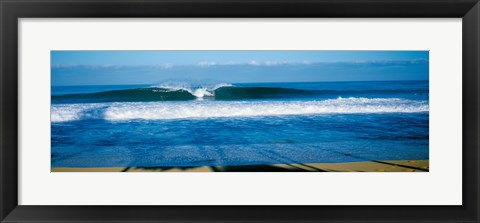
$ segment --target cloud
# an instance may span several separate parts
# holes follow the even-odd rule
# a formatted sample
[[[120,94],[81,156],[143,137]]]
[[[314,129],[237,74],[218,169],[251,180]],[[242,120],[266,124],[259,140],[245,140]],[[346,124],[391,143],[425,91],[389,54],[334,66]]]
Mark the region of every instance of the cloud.
[[[161,63],[163,64],[158,64],[153,67],[157,68],[164,69],[169,69],[174,67],[174,65],[170,63]]]
[[[423,58],[418,59],[406,60],[366,60],[346,61],[324,62],[319,62],[303,61],[299,62],[293,61],[258,61],[254,60],[248,61],[228,61],[224,62],[208,61],[202,61],[192,65],[190,64],[182,64],[162,63],[154,65],[114,65],[110,64],[96,65],[63,64],[54,64],[50,67],[55,68],[79,68],[94,69],[99,68],[110,69],[133,68],[144,68],[149,67],[157,69],[170,69],[178,67],[189,67],[194,66],[208,68],[206,67],[223,66],[277,66],[300,65],[312,65],[345,64],[349,64],[356,65],[354,64],[391,65],[395,65],[416,64],[425,63],[430,60]]]
[[[234,61],[221,62],[209,61],[202,61],[197,63],[196,66],[204,67],[219,66],[236,66],[240,65],[261,66],[271,66],[292,65],[305,65],[312,64],[312,62],[306,61],[299,62],[285,61],[260,61],[253,60],[244,62]]]
[[[78,64],[53,64],[52,63],[51,68],[70,68],[82,66]]]
[[[52,63],[51,68],[74,68],[93,69],[112,69],[133,68],[143,68],[148,67],[160,69],[169,69],[174,67],[175,65],[168,63],[161,63],[163,64],[149,65],[121,65],[109,64],[91,65],[71,64],[53,64]]]

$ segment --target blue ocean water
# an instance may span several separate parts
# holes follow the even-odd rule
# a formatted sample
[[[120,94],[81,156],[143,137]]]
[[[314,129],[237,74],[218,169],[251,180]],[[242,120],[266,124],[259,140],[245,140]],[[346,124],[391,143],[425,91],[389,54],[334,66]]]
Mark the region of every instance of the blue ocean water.
[[[147,167],[241,165],[350,162],[354,161],[424,159],[429,159],[429,110],[428,81],[390,81],[386,82],[320,82],[298,83],[253,83],[247,84],[167,82],[156,85],[90,86],[76,86],[52,87],[51,126],[52,139],[51,160],[52,167]]]

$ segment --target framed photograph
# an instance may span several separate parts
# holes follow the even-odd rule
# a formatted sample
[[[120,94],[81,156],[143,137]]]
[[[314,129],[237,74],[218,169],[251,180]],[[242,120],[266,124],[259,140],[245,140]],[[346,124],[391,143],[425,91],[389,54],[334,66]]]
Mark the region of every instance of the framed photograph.
[[[0,222],[275,222],[478,222],[479,185],[478,123],[480,6],[477,0],[455,1],[431,0],[399,1],[228,1],[100,1],[78,0],[48,1],[5,1],[1,2],[1,153]]]
[[[118,172],[138,171],[253,172],[352,172],[406,172],[429,171],[429,81],[428,51],[238,51],[51,51],[51,172],[113,171]],[[171,61],[159,65],[157,61]]]

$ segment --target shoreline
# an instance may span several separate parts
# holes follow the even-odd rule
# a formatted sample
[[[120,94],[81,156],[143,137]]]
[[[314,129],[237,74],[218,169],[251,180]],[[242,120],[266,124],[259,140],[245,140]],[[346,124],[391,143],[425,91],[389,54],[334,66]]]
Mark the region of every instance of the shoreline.
[[[429,172],[429,160],[383,160],[381,161],[373,160],[371,161],[335,163],[317,163],[295,164],[279,164],[257,165],[233,166],[206,166],[184,167],[110,167],[88,168],[51,168],[51,172]]]

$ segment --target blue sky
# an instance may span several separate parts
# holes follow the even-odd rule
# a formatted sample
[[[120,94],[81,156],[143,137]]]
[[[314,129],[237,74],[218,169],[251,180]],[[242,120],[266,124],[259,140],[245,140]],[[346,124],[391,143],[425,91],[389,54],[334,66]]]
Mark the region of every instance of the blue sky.
[[[183,80],[193,79],[197,81],[202,79],[236,83],[243,82],[281,82],[314,81],[363,81],[386,80],[428,80],[428,63],[429,55],[428,51],[51,51],[52,86],[71,85],[153,84],[168,80],[176,79]]]

